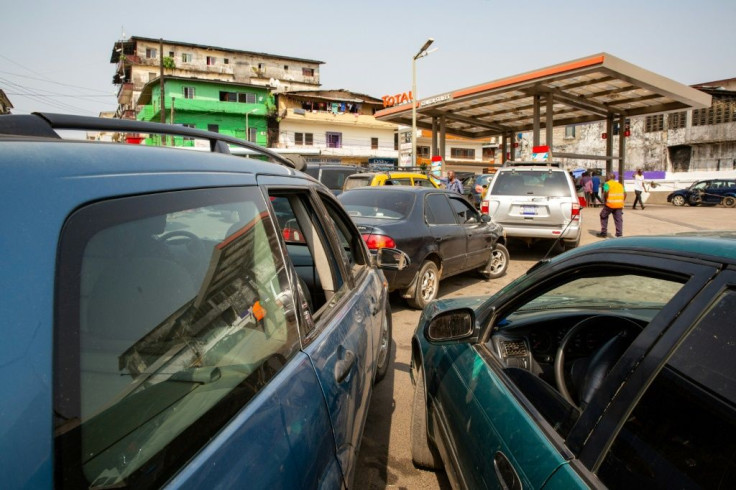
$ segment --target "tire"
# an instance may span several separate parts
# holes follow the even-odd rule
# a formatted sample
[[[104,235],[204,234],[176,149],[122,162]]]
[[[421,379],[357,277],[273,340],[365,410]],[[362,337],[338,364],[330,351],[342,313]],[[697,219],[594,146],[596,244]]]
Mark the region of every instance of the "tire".
[[[681,195],[677,195],[672,197],[672,204],[675,206],[684,206],[686,202],[685,198]]]
[[[417,275],[415,291],[413,297],[407,300],[409,305],[416,309],[423,309],[426,305],[437,297],[438,293],[440,280],[437,266],[432,260],[427,260],[422,265]]]
[[[434,445],[429,439],[427,431],[427,411],[425,391],[426,391],[422,366],[418,366],[417,373],[417,378],[413,398],[411,422],[411,434],[410,436],[412,460],[415,466],[435,470],[440,470],[443,466],[441,460]]]
[[[388,371],[391,359],[392,345],[392,318],[390,306],[388,299],[386,299],[386,306],[382,323],[381,332],[381,339],[379,347],[379,353],[377,357],[377,368],[374,380],[374,385],[383,380]]]
[[[502,244],[498,243],[495,248],[491,253],[488,263],[478,271],[482,277],[488,280],[498,278],[504,275],[507,271],[510,258],[507,248]]]
[[[580,240],[580,235],[576,240],[572,241],[563,241],[563,251],[571,250],[579,246]]]
[[[736,207],[736,197],[730,196],[728,196],[723,198],[721,202],[725,207],[732,208]]]

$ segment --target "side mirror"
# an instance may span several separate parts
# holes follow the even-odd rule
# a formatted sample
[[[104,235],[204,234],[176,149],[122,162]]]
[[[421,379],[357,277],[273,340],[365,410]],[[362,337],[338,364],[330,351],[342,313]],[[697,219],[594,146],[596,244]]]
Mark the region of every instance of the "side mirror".
[[[425,328],[424,333],[425,337],[431,342],[441,342],[471,339],[476,332],[475,325],[475,318],[473,310],[462,308],[443,312],[432,318]]]
[[[406,268],[411,262],[410,257],[404,252],[398,249],[392,248],[381,248],[377,250],[375,257],[375,263],[378,268],[388,270],[395,270],[400,271]]]

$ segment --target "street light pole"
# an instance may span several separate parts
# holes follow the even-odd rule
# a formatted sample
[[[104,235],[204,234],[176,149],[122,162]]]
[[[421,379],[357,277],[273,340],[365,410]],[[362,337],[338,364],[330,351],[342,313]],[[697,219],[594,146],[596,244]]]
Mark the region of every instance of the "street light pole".
[[[411,137],[412,145],[412,167],[416,167],[417,163],[417,154],[416,135],[417,131],[416,114],[417,93],[416,92],[416,63],[417,59],[428,55],[427,49],[434,42],[434,38],[429,38],[413,58],[412,61],[412,133]]]
[[[246,141],[250,141],[249,136],[249,114],[257,111],[257,108],[255,108],[251,110],[246,112],[245,117],[246,115],[245,124],[245,139]]]

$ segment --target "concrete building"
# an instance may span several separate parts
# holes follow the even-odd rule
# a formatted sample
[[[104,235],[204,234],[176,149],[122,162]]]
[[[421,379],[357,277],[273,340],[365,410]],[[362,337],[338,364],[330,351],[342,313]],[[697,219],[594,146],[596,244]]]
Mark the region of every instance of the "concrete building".
[[[467,171],[473,172],[478,174],[487,173],[500,164],[500,158],[497,164],[497,155],[499,144],[499,137],[493,137],[479,138],[475,139],[452,135],[446,135],[445,155],[442,155],[446,170]],[[417,165],[429,167],[431,162],[432,132],[428,130],[418,130],[417,147]],[[403,148],[409,150],[399,158],[407,166],[411,166],[411,128],[407,128],[400,136],[403,142]]]
[[[138,99],[145,85],[160,77],[162,69],[165,76],[224,82],[266,87],[276,91],[314,89],[320,87],[320,61],[174,41],[133,36],[128,39],[117,41],[113,46],[110,62],[117,64],[112,84],[119,85],[116,117],[135,119],[137,111]]]
[[[2,89],[0,89],[0,114],[10,114],[10,110],[14,107],[10,101]]]
[[[281,92],[276,95],[277,103],[278,140],[274,147],[284,149],[302,149],[307,162],[353,164],[366,166],[374,164],[395,164],[397,159],[396,124],[377,121],[373,114],[383,106],[383,100],[341,89],[339,90],[310,90]]]
[[[626,171],[632,171],[639,167],[649,172],[656,171],[672,174],[683,172],[736,171],[736,78],[692,85],[712,97],[711,106],[706,108],[657,114],[630,118],[623,132],[626,136]],[[605,122],[554,128],[554,150],[561,153],[600,154],[606,146]],[[561,159],[567,167],[605,168],[605,162],[568,159]],[[517,138],[522,159],[531,155],[531,133],[524,133]],[[614,148],[622,132],[614,124]]]
[[[256,143],[262,146],[268,146],[268,120],[275,117],[275,103],[268,87],[258,85],[171,76],[163,76],[163,110],[164,122],[217,132]],[[137,119],[150,122],[161,122],[161,81],[157,78],[143,86],[137,102]],[[198,142],[184,138],[175,138],[174,143],[178,146],[195,146]]]

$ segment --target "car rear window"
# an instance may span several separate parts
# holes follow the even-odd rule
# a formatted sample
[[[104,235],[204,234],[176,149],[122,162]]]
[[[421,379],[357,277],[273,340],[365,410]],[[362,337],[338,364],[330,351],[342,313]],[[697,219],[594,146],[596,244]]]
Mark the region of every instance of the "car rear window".
[[[355,172],[348,169],[322,169],[321,182],[326,186],[331,189],[336,190],[342,189],[345,181],[348,176]]]
[[[490,195],[505,196],[534,195],[554,197],[571,197],[572,194],[566,174],[562,172],[551,172],[547,170],[538,170],[533,171],[517,171],[501,172],[496,175]]]
[[[360,191],[362,192],[345,193],[341,194],[338,198],[351,217],[364,217],[395,220],[404,219],[409,213],[413,205],[415,198],[413,194],[402,192],[388,192]]]
[[[344,187],[345,191],[353,188],[369,186],[373,178],[372,174],[368,174],[357,176],[355,175],[350,177],[345,180]]]

